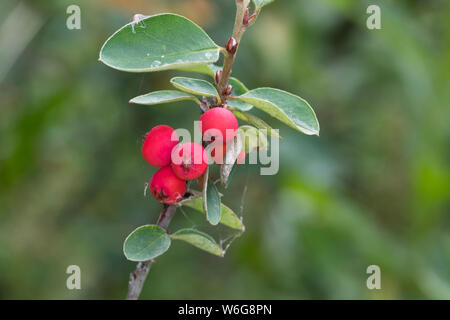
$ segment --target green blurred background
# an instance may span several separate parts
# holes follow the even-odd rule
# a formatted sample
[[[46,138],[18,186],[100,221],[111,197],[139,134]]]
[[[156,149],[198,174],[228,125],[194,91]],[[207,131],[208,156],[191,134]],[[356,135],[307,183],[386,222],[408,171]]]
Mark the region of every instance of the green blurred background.
[[[269,86],[291,91],[307,99],[315,109],[321,125],[321,138],[302,135],[268,117],[263,117],[282,134],[280,172],[275,176],[260,176],[258,166],[240,167],[223,201],[239,213],[244,187],[248,185],[243,216],[247,231],[230,246],[225,258],[217,258],[178,241],[153,266],[141,297],[149,299],[437,299],[450,298],[450,85],[450,2],[445,0],[401,1],[311,0],[278,0],[264,9],[256,24],[245,34],[233,72],[250,88]],[[165,0],[27,1],[2,0],[0,4],[0,298],[5,299],[122,299],[126,294],[128,275],[136,265],[123,257],[122,241],[138,225],[155,222],[161,206],[151,196],[144,197],[144,187],[156,169],[147,165],[140,153],[141,139],[147,130],[160,123],[191,129],[201,111],[190,102],[148,107],[127,104],[130,98],[153,90],[170,88],[169,80],[175,73],[129,74],[110,69],[97,61],[99,49],[108,36],[139,13],[177,12],[202,25],[217,43],[224,46],[232,29],[235,1],[191,0]],[[193,226],[210,231],[195,212],[178,213],[170,230]],[[66,29],[66,7],[72,3],[81,6],[82,30]],[[382,12],[382,31],[366,29],[368,4],[379,4]],[[66,267],[72,264],[80,265],[82,291],[66,289]],[[368,290],[366,268],[373,264],[380,266],[382,290]],[[227,229],[211,231],[218,241],[229,237]]]

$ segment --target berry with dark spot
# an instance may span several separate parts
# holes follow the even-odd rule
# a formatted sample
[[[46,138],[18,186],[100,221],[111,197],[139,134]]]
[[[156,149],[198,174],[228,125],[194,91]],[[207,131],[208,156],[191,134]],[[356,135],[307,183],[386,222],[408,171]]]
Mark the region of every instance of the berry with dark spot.
[[[153,176],[150,183],[150,188],[151,192],[159,202],[167,204],[173,204],[179,202],[183,197],[186,191],[186,182],[175,175],[170,166],[165,166],[167,167],[160,168]]]
[[[172,162],[171,166],[176,176],[184,180],[193,180],[198,178],[204,173],[208,166],[208,156],[206,151],[201,145],[191,142],[179,144],[173,149],[172,156]]]
[[[228,142],[234,138],[237,132],[238,126],[238,122],[236,118],[230,110],[220,107],[209,109],[209,110],[202,114],[200,118],[201,126],[203,137],[206,141],[213,141],[211,140]]]

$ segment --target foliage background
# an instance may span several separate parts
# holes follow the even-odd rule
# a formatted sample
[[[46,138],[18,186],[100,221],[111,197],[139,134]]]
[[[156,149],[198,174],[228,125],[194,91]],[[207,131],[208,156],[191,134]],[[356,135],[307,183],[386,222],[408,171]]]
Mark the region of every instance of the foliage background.
[[[153,266],[142,297],[152,299],[277,299],[450,298],[450,125],[450,1],[440,0],[424,1],[278,0],[264,10],[259,20],[245,35],[233,73],[250,87],[269,86],[285,89],[306,98],[315,108],[321,124],[321,138],[308,137],[282,126],[281,167],[277,176],[258,176],[258,167],[241,168],[224,201],[239,212],[243,188],[248,184],[243,218],[248,230],[232,245],[224,260],[178,242]],[[0,299],[124,298],[129,271],[135,268],[122,254],[122,241],[136,226],[155,221],[160,207],[153,198],[143,196],[144,186],[155,170],[145,163],[140,153],[140,141],[146,130],[160,123],[192,129],[192,122],[200,116],[197,106],[188,102],[151,108],[127,104],[131,97],[154,90],[167,88],[174,73],[130,74],[115,71],[96,61],[103,41],[136,13],[150,14],[167,11],[183,14],[204,27],[217,43],[224,45],[233,25],[234,1],[190,0],[166,1],[162,0],[30,1],[2,0],[0,10]],[[369,31],[365,26],[367,5],[375,3],[382,7],[382,31]],[[66,269],[69,264],[78,264],[82,271],[82,290],[66,290]],[[66,30],[66,7],[71,4],[81,5],[82,30]],[[382,291],[366,289],[366,268],[373,263],[382,269]],[[179,213],[171,230],[193,223]],[[228,235],[222,230],[214,235],[220,241]],[[186,210],[188,219],[197,215]],[[276,127],[278,122],[265,118]]]

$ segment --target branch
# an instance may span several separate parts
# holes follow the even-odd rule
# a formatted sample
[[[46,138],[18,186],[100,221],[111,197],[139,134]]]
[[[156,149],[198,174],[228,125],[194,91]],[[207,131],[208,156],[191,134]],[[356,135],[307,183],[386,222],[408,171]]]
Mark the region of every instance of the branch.
[[[238,48],[242,37],[246,29],[254,23],[259,13],[259,9],[255,13],[255,17],[244,25],[244,16],[246,16],[246,11],[251,0],[236,0],[236,16],[232,36],[235,40],[237,44],[236,52],[232,53],[228,52],[225,56],[223,67],[222,74],[217,84],[217,88],[221,101],[225,103],[227,96],[225,89],[227,88],[229,79],[236,54]],[[127,300],[136,300],[139,296],[149,271],[154,260],[147,261],[138,263],[135,271],[130,274],[129,286],[128,289]],[[164,207],[159,217],[157,224],[166,230],[176,210],[175,206],[164,205]]]
[[[237,42],[237,48],[238,48],[243,34],[247,27],[243,23],[245,12],[249,4],[250,0],[236,0],[236,16],[232,36]],[[223,102],[226,101],[226,96],[225,92],[232,69],[237,50],[233,53],[229,53],[225,56],[222,73],[221,77],[217,85],[217,89],[221,99]]]
[[[137,300],[142,290],[145,281],[152,264],[153,264],[154,260],[147,261],[138,263],[135,271],[131,273],[128,286],[127,300]],[[157,225],[163,228],[163,229],[167,229],[168,225],[169,225],[171,220],[174,215],[176,210],[176,206],[172,205],[164,205],[163,210],[162,210],[158,219]]]

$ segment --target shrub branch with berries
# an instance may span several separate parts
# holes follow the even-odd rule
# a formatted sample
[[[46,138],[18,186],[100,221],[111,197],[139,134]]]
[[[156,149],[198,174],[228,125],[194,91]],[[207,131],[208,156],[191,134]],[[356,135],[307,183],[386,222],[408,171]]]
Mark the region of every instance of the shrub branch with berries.
[[[158,125],[148,132],[143,142],[142,153],[147,163],[160,168],[151,179],[150,190],[154,197],[164,205],[156,224],[140,226],[125,239],[123,250],[127,259],[138,262],[137,268],[130,276],[127,299],[138,299],[153,260],[169,249],[172,240],[181,240],[217,256],[223,256],[225,251],[211,236],[195,229],[182,229],[169,234],[167,228],[178,207],[185,206],[203,212],[207,221],[212,225],[222,224],[239,232],[245,231],[242,221],[229,207],[222,204],[219,189],[228,186],[234,168],[245,160],[246,152],[268,148],[267,135],[281,139],[277,130],[272,129],[267,123],[249,112],[254,106],[296,130],[308,135],[319,135],[319,123],[311,106],[302,98],[284,91],[267,87],[250,90],[239,80],[230,76],[242,37],[247,28],[254,24],[263,7],[274,0],[253,0],[253,5],[250,9],[250,0],[236,0],[236,17],[232,35],[223,48],[219,46],[197,25],[185,17],[173,14],[161,14],[150,16],[136,15],[132,22],[119,29],[106,41],[101,49],[99,60],[111,68],[128,72],[150,72],[168,70],[177,70],[208,75],[212,81],[183,77],[173,77],[170,82],[176,90],[162,90],[135,97],[129,102],[144,105],[151,105],[190,100],[198,104],[202,113],[200,119],[202,143],[189,142],[179,143],[176,130],[166,125]],[[210,175],[210,165],[220,165],[220,179],[214,180]],[[223,66],[216,66],[221,53],[224,57]],[[249,124],[239,127],[237,118]],[[198,191],[191,187],[196,180]]]

